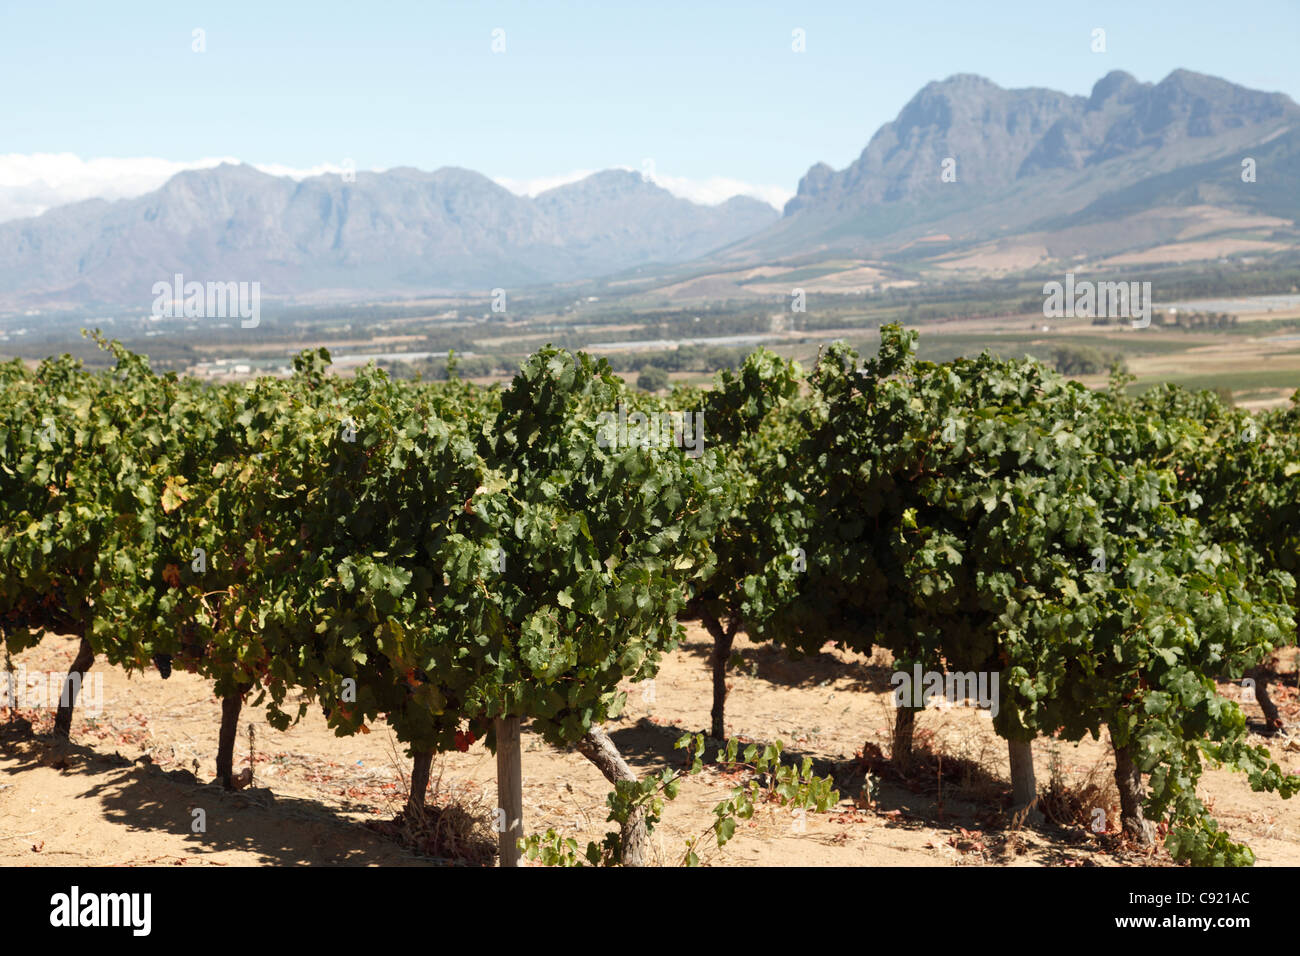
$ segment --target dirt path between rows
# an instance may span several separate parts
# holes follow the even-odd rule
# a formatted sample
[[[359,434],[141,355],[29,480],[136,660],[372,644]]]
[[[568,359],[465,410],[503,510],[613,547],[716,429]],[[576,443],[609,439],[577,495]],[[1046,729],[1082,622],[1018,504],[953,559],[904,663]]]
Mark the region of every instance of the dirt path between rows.
[[[164,682],[155,671],[129,678],[120,669],[97,665],[91,673],[103,681],[102,713],[78,709],[70,747],[51,750],[52,710],[0,711],[0,780],[0,865],[427,865],[440,863],[367,826],[392,819],[404,802],[409,762],[388,727],[380,723],[367,735],[338,739],[316,711],[286,732],[274,731],[257,708],[244,708],[235,770],[249,768],[249,723],[254,727],[253,787],[229,794],[213,784],[220,706],[205,681],[179,670]],[[802,816],[764,805],[721,852],[705,844],[704,863],[729,866],[998,865],[1132,865],[1168,863],[1162,850],[1148,856],[1123,848],[1113,833],[1118,821],[1110,808],[1110,834],[1093,835],[1083,824],[1008,831],[1002,809],[1009,798],[1007,752],[986,717],[968,708],[931,709],[919,718],[917,742],[943,756],[924,755],[908,782],[881,773],[876,802],[854,804],[865,779],[860,753],[887,752],[891,718],[887,661],[830,651],[815,660],[796,662],[740,638],[736,646],[745,661],[732,677],[727,726],[729,734],[757,741],[783,740],[788,753],[813,756],[819,772],[835,773],[843,800],[830,813]],[[682,732],[707,729],[710,694],[707,635],[690,624],[686,643],[667,658],[652,687],[629,685],[627,712],[607,729],[638,774],[682,763],[672,744]],[[607,784],[582,755],[553,748],[524,730],[525,832],[554,828],[584,844],[605,834]],[[1242,775],[1210,770],[1200,788],[1220,824],[1255,850],[1259,865],[1300,865],[1300,801],[1252,793]],[[684,783],[652,838],[658,862],[678,863],[688,838],[707,832],[713,810],[739,779],[710,766]],[[452,803],[486,813],[495,804],[494,757],[480,744],[435,760],[432,804]],[[1043,739],[1034,746],[1040,792],[1054,778],[1078,791],[1091,779],[1103,804],[1113,795],[1107,746],[1095,740],[1072,744]],[[66,670],[76,649],[73,639],[51,637],[13,660],[31,681]],[[1261,738],[1286,770],[1300,773],[1300,741]],[[1300,704],[1291,676],[1273,695],[1292,724],[1300,724]],[[1252,723],[1263,725],[1257,706],[1246,705]]]

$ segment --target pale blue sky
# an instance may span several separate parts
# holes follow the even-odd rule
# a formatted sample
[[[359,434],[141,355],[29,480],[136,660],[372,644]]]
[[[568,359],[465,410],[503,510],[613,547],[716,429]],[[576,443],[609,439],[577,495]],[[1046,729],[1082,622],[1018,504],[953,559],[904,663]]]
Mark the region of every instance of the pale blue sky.
[[[980,2],[737,3],[421,2],[79,2],[0,0],[0,154],[73,153],[80,157],[152,157],[185,162],[218,155],[303,169],[353,160],[358,168],[457,165],[520,181],[616,166],[639,167],[650,157],[660,175],[698,180],[719,177],[791,189],[816,160],[844,167],[924,83],[959,72],[977,72],[1004,86],[1044,86],[1081,94],[1110,69],[1125,69],[1150,82],[1181,66],[1300,99],[1300,3],[1295,0],[1061,3],[1049,0]],[[1106,29],[1108,52],[1090,52],[1092,28]],[[806,29],[807,52],[791,52],[791,30]],[[206,29],[206,53],[191,52],[191,30]],[[506,53],[492,54],[491,30],[505,29]]]

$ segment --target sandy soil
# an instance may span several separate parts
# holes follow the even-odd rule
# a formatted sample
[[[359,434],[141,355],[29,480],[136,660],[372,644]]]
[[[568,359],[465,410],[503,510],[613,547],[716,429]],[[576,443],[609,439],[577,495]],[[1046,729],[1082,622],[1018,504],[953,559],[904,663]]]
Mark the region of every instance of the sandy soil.
[[[956,256],[933,259],[933,265],[946,270],[972,270],[996,275],[1011,272],[1025,271],[1051,259],[1048,249],[1040,243],[990,243]]]
[[[220,707],[203,680],[179,671],[164,682],[155,671],[129,679],[121,670],[103,666],[102,710],[94,717],[79,707],[70,747],[52,747],[50,709],[0,711],[0,865],[434,864],[368,825],[392,819],[404,801],[409,763],[384,724],[356,738],[336,738],[316,712],[283,734],[269,727],[258,710],[246,707],[235,767],[250,767],[248,724],[254,726],[253,786],[231,794],[212,784]],[[843,800],[831,813],[798,817],[765,805],[724,849],[703,854],[711,865],[1130,865],[1168,862],[1161,851],[1148,856],[1123,848],[1113,834],[1094,835],[1080,824],[1009,831],[1002,808],[1008,800],[1006,751],[987,718],[968,708],[931,709],[919,718],[917,743],[939,754],[922,755],[907,782],[882,772],[874,806],[854,805],[863,783],[862,749],[888,751],[889,706],[887,661],[831,652],[814,661],[795,662],[741,639],[738,649],[744,659],[731,681],[728,733],[756,741],[783,740],[789,753],[812,755],[820,772],[835,774]],[[710,696],[707,636],[691,624],[687,642],[668,658],[653,687],[629,687],[627,713],[607,728],[638,774],[681,764],[672,744],[683,731],[707,728]],[[584,843],[603,835],[607,784],[578,753],[557,750],[524,731],[525,829],[534,833],[552,826]],[[1201,785],[1222,825],[1252,846],[1263,866],[1300,864],[1300,802],[1252,792],[1237,775],[1210,771]],[[652,838],[660,862],[679,861],[687,838],[707,831],[715,804],[727,797],[739,778],[711,766],[685,783]],[[494,758],[480,743],[435,761],[432,804],[456,804],[486,815],[495,802]],[[1112,831],[1117,821],[1106,746],[1090,740],[1078,745],[1040,739],[1035,748],[1040,793],[1054,777],[1077,788],[1090,779],[1100,784],[1097,799],[1108,807]],[[74,641],[53,636],[13,661],[26,666],[28,681],[65,670],[73,657]],[[1287,770],[1300,772],[1300,744],[1273,738],[1272,751]],[[1291,677],[1274,695],[1293,723],[1300,713]],[[1248,715],[1259,724],[1259,709],[1248,705]]]
[[[1131,253],[1125,253],[1096,261],[1091,267],[1100,268],[1127,265],[1142,265],[1160,263],[1181,263],[1210,260],[1241,254],[1274,252],[1288,248],[1285,243],[1243,238],[1224,237],[1173,243]]]
[[[1177,240],[1185,240],[1227,229],[1242,230],[1271,230],[1285,228],[1293,224],[1289,220],[1273,216],[1259,215],[1218,207],[1201,205],[1180,207],[1180,211],[1185,215],[1197,217],[1178,234]]]

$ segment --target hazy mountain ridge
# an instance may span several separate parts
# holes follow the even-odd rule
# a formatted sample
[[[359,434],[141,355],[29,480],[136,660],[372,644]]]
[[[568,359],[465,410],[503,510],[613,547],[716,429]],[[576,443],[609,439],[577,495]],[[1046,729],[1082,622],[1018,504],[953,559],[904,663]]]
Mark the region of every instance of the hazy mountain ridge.
[[[231,165],[180,173],[152,194],[111,203],[96,199],[55,209],[38,218],[0,223],[0,305],[149,303],[151,285],[180,271],[188,279],[261,281],[266,297],[327,292],[347,296],[475,291],[562,282],[636,271],[653,282],[683,269],[699,272],[845,253],[865,260],[933,264],[940,279],[949,259],[976,253],[971,268],[1006,272],[1150,249],[1216,230],[1248,239],[1195,250],[1192,257],[1212,258],[1234,248],[1266,253],[1293,245],[1300,212],[1300,107],[1286,95],[1251,90],[1217,78],[1178,69],[1158,83],[1144,83],[1119,70],[1105,75],[1086,97],[1041,88],[1007,89],[968,73],[929,83],[869,139],[859,158],[840,171],[818,162],[807,171],[782,216],[760,201],[739,196],[712,207],[681,199],[630,171],[607,170],[528,199],[477,173],[449,166],[430,173],[409,168],[357,174],[353,183],[333,174],[297,181]],[[1257,165],[1255,181],[1243,182],[1241,164],[1247,157]],[[1255,215],[1253,223],[1220,227],[1239,212]],[[955,182],[943,181],[944,161],[952,160]]]
[[[518,196],[476,172],[450,167],[428,172],[407,168],[357,174],[354,183],[332,174],[297,181],[230,164],[178,174],[151,194],[110,203],[97,199],[52,210],[39,217],[0,224],[0,300],[30,304],[53,300],[92,303],[148,303],[152,284],[180,271],[189,279],[260,281],[267,296],[335,290],[363,293],[483,289],[560,281],[604,274],[647,263],[688,260],[751,234],[777,219],[778,213],[765,203],[740,196],[713,208],[686,201],[630,172],[606,171],[531,198]]]

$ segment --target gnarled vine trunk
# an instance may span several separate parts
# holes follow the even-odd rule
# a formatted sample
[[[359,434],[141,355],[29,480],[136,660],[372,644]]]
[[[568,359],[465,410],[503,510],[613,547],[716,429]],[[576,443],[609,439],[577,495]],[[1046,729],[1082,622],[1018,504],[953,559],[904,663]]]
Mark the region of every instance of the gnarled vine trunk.
[[[433,756],[433,751],[415,752],[413,762],[407,806],[408,815],[418,816],[424,810],[427,791],[431,775],[431,767]]]
[[[1121,828],[1142,846],[1149,847],[1155,845],[1155,830],[1150,821],[1146,821],[1142,809],[1144,794],[1141,771],[1133,764],[1131,746],[1121,746],[1116,743],[1113,731],[1111,731],[1111,739],[1115,754],[1115,778],[1121,802]]]
[[[891,748],[891,761],[898,770],[905,772],[910,765],[913,753],[913,742],[917,710],[906,706],[899,706],[896,712]]]
[[[225,789],[230,790],[234,789],[233,759],[235,742],[238,734],[238,723],[242,707],[243,699],[251,685],[241,685],[236,691],[222,698],[222,716],[220,729],[216,764],[217,778]]]
[[[1274,675],[1271,667],[1266,663],[1246,671],[1244,676],[1254,681],[1254,690],[1255,698],[1263,713],[1268,734],[1286,731],[1276,704],[1272,701],[1268,688],[1268,682]]]
[[[636,782],[638,778],[621,756],[609,735],[600,727],[593,727],[576,745],[577,749],[596,766],[612,785],[620,781]],[[639,808],[633,810],[621,827],[622,865],[637,867],[648,865],[650,853],[649,838],[643,811]]]
[[[720,740],[726,740],[724,721],[727,692],[726,680],[729,661],[738,625],[735,621],[729,622],[725,629],[717,618],[705,614],[701,621],[715,641],[711,656],[713,687],[713,700],[711,716],[711,736]]]
[[[83,682],[94,661],[94,652],[88,640],[83,636],[80,642],[79,648],[69,671],[64,680],[56,713],[53,731],[56,737],[65,740],[69,739],[73,711]]]
[[[1009,763],[1013,797],[1012,815],[1019,818],[1021,822],[1037,822],[1042,815],[1037,809],[1037,793],[1031,741],[1008,740]]]

